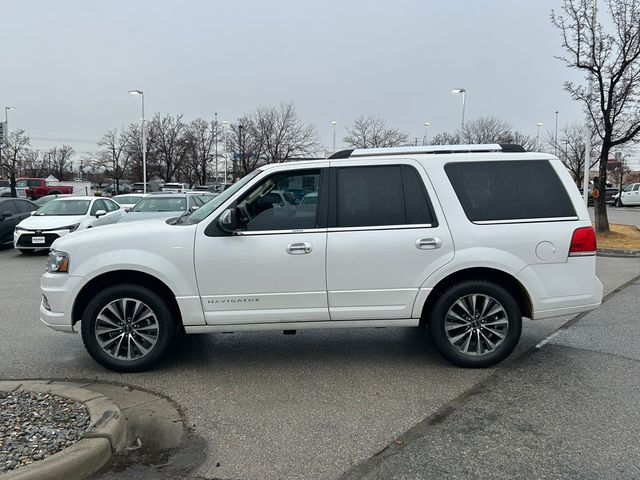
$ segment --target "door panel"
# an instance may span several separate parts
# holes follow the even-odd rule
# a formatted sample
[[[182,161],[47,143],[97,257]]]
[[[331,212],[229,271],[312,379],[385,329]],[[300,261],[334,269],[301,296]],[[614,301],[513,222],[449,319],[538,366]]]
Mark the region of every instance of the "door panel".
[[[229,200],[216,214],[220,215],[228,207],[234,211],[238,220],[236,234],[225,233],[214,220],[199,224],[195,244],[195,268],[205,319],[208,324],[224,324],[311,321],[329,321],[326,287],[326,243],[327,239],[326,218],[319,213],[323,208],[326,213],[326,185],[328,180],[324,172],[328,162],[319,162],[313,168],[291,166],[262,174],[253,185]],[[301,205],[293,201],[289,203],[280,193],[302,187],[318,193],[318,205]]]
[[[437,227],[435,228],[411,228],[391,230],[330,232],[328,238],[327,265],[327,280],[331,320],[376,319],[410,318],[414,302],[420,286],[430,274],[453,259],[453,246],[447,227]],[[419,249],[416,244],[421,238],[435,238],[441,239],[441,247],[428,250]]]
[[[423,168],[418,162],[407,160],[380,161],[374,167],[354,160],[332,163],[331,176],[331,213],[327,243],[327,286],[331,320],[398,319],[410,319],[414,302],[420,286],[430,274],[452,260],[454,249],[450,233],[440,207],[433,200],[435,196]]]

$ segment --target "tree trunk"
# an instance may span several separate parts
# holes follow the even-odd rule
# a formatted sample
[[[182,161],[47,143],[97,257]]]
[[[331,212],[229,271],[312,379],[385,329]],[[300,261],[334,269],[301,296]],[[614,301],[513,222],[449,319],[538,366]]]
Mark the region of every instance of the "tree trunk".
[[[15,198],[17,197],[16,182],[16,180],[15,169],[11,171],[10,172],[10,188],[11,190],[10,195]]]
[[[609,225],[606,207],[606,190],[607,168],[610,147],[605,140],[603,144],[599,161],[599,172],[597,184],[594,184],[594,188],[598,189],[600,194],[598,199],[594,199],[594,213],[596,232],[609,232]]]

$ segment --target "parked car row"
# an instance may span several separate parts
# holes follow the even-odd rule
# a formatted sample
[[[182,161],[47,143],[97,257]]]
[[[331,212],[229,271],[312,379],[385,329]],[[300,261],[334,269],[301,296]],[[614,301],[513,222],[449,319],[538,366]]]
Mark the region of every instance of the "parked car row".
[[[136,194],[122,195],[111,198],[91,196],[75,196],[67,194],[44,196],[34,202],[26,199],[12,198],[0,198],[0,246],[12,245],[25,255],[40,250],[49,249],[55,240],[76,231],[122,222],[130,222],[155,218],[164,219],[190,214],[210,201],[215,195],[203,192],[189,192],[181,194],[170,193],[160,194]]]

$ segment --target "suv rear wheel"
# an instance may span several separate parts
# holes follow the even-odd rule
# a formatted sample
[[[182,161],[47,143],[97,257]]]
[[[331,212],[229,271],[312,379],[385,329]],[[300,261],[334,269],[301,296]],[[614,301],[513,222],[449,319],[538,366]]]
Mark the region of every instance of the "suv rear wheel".
[[[163,358],[171,345],[177,328],[167,304],[156,294],[150,290],[139,285],[127,284],[108,288],[98,294],[89,302],[83,314],[81,331],[84,344],[90,355],[100,364],[109,369],[122,372],[134,372],[146,370]]]
[[[522,322],[520,310],[513,296],[502,287],[492,282],[479,280],[472,280],[456,284],[444,292],[437,300],[432,311],[432,316],[429,322],[430,333],[435,346],[448,360],[459,366],[476,368],[492,366],[504,359],[513,351],[520,337]]]

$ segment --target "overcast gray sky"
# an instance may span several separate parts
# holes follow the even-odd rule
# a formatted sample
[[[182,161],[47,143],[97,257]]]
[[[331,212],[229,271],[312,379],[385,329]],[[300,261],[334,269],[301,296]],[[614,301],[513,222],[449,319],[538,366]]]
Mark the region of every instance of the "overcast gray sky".
[[[96,150],[95,143],[106,130],[139,120],[139,99],[126,94],[129,89],[144,89],[148,117],[154,112],[181,114],[188,120],[198,117],[231,121],[258,106],[292,101],[303,119],[315,124],[325,145],[331,145],[331,120],[338,121],[338,143],[353,120],[362,113],[385,117],[390,124],[422,139],[425,121],[431,122],[430,134],[456,128],[460,123],[461,97],[450,93],[453,87],[463,87],[468,91],[466,118],[495,114],[525,133],[536,135],[536,122],[544,122],[544,129],[554,129],[555,111],[559,111],[559,125],[583,119],[580,106],[563,91],[563,80],[578,77],[553,56],[562,54],[558,32],[551,27],[548,19],[551,9],[559,7],[559,0],[496,0],[472,1],[398,0],[386,2],[335,0],[313,2],[296,0],[240,1],[16,0],[4,3],[1,13],[0,107],[12,104],[18,110],[10,112],[10,128],[24,128],[32,136],[32,145],[40,149],[67,142],[80,151]]]

